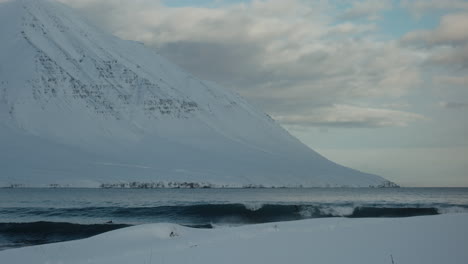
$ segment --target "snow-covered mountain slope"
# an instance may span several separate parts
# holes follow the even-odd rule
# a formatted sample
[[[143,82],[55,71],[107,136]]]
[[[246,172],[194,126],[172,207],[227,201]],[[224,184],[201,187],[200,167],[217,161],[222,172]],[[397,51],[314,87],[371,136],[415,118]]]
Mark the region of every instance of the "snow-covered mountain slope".
[[[73,10],[61,4],[46,0],[12,0],[0,4],[0,185],[21,184],[32,186],[55,184],[78,186],[97,186],[101,183],[111,183],[135,181],[146,182],[206,182],[218,185],[240,186],[249,185],[280,186],[375,186],[387,183],[384,178],[359,172],[333,163],[305,146],[266,115],[253,107],[238,95],[206,81],[202,81],[187,73],[140,43],[118,39],[99,30],[77,16]]]

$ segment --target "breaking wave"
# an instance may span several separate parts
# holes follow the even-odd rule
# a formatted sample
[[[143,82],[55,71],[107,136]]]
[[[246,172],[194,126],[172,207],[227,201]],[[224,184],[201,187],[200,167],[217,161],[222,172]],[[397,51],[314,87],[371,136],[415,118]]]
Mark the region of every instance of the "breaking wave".
[[[73,208],[0,208],[0,215],[7,215],[11,219],[47,219],[47,221],[8,223],[0,223],[0,249],[64,241],[84,238],[131,225],[144,223],[167,222],[176,223],[195,228],[211,228],[222,225],[236,225],[260,223],[330,217],[364,218],[369,217],[405,217],[468,212],[468,206],[428,205],[368,204],[364,205],[344,204],[261,204],[257,203],[247,204],[235,203],[231,204],[204,204],[146,207],[95,207]],[[49,221],[49,219],[60,219],[60,221]]]
[[[20,216],[24,219],[38,218],[43,219],[57,218],[62,219],[87,219],[89,223],[96,219],[100,219],[93,222],[104,223],[108,221],[131,224],[161,222],[170,222],[191,225],[229,223],[238,223],[243,224],[295,220],[326,217],[351,217],[355,218],[376,217],[403,217],[460,212],[468,212],[468,206],[413,205],[409,204],[402,205],[396,204],[367,204],[363,205],[345,204],[247,204],[233,203],[231,204],[204,204],[146,207],[89,207],[67,208],[22,208],[18,207],[8,208],[0,208],[0,213],[14,218]]]

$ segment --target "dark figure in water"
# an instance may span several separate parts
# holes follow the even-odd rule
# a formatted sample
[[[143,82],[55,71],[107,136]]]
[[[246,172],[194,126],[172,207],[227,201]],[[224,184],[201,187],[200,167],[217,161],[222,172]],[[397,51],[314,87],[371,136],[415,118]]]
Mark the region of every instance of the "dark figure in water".
[[[107,221],[106,224],[113,224],[113,221],[111,220],[109,221]]]

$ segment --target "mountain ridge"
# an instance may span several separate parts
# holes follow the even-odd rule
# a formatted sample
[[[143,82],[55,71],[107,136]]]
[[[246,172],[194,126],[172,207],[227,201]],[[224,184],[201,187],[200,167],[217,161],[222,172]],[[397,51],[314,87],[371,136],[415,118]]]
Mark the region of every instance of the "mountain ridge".
[[[50,0],[13,0],[0,4],[0,32],[6,41],[0,42],[0,61],[5,62],[0,64],[0,142],[5,150],[0,155],[0,185],[23,184],[34,186],[53,184],[76,186],[97,186],[104,183],[140,182],[208,182],[215,185],[238,186],[250,185],[323,187],[328,186],[348,186],[363,187],[385,185],[390,183],[379,176],[363,173],[331,162],[297,140],[267,115],[253,107],[239,95],[209,82],[198,79],[138,42],[119,39],[103,32],[84,21],[70,8]]]

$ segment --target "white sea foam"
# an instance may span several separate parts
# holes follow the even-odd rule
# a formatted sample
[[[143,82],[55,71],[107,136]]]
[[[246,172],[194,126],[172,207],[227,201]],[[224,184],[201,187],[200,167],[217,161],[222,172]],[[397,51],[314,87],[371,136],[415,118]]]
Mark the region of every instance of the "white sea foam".
[[[320,211],[323,215],[342,216],[347,216],[352,214],[354,210],[354,207],[348,206],[332,206],[330,207],[322,207],[319,209]]]
[[[354,210],[354,207],[350,206],[302,206],[300,211],[299,212],[302,217],[309,218],[325,216],[347,216],[352,214]]]
[[[247,203],[243,204],[247,210],[253,211],[257,211],[261,209],[264,205],[263,203]]]
[[[446,214],[463,213],[468,213],[468,208],[458,206],[455,206],[451,207],[441,207],[437,208],[438,212],[441,214]]]

